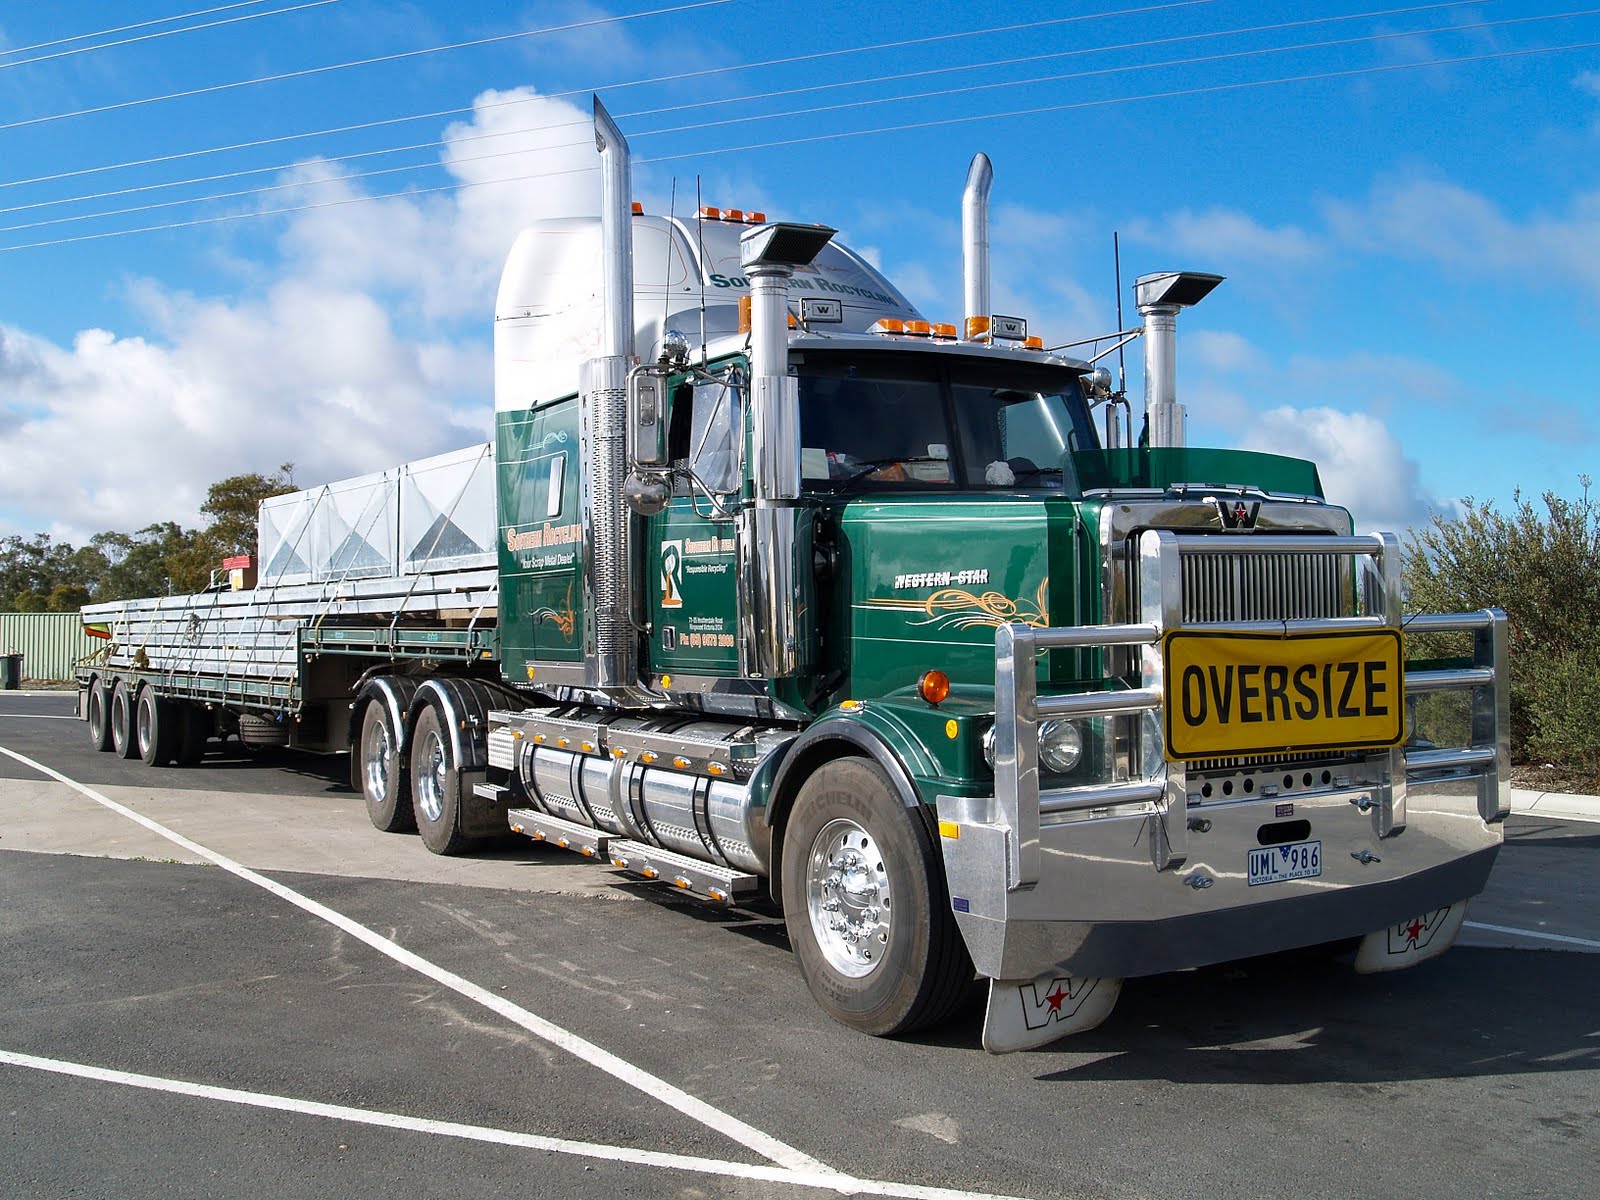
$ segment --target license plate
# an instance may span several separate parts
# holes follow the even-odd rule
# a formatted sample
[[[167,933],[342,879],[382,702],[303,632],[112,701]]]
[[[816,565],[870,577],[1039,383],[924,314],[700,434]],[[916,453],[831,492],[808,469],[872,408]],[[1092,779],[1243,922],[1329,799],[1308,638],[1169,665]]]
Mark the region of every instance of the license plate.
[[[1247,876],[1249,886],[1260,885],[1321,876],[1322,868],[1322,849],[1320,840],[1309,840],[1249,850]]]
[[[1394,629],[1303,635],[1227,633],[1180,629],[1168,634],[1163,642],[1166,696],[1164,716],[1166,757],[1171,760],[1348,748],[1375,748],[1399,744],[1404,730],[1403,662],[1400,633]]]

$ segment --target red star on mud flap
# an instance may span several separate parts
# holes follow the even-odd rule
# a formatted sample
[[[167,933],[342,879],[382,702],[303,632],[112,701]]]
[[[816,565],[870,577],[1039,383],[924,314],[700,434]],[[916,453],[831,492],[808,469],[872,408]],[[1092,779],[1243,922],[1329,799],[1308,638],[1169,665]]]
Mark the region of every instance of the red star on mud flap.
[[[1402,954],[1425,948],[1431,940],[1440,920],[1449,910],[1445,908],[1419,915],[1391,928],[1388,933],[1388,953],[1393,954]]]
[[[1056,977],[1051,978],[1047,987],[1041,987],[1043,981],[1035,980],[1021,985],[1019,989],[1025,1023],[1029,1029],[1038,1029],[1052,1022],[1067,1020],[1075,1014],[1093,990],[1097,979],[1079,980],[1075,983],[1072,977]]]

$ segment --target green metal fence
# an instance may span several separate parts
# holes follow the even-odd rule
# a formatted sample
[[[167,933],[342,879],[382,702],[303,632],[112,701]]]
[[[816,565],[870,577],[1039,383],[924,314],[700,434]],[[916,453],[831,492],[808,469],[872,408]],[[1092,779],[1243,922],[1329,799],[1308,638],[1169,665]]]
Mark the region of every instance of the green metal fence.
[[[54,682],[71,680],[74,661],[102,645],[84,634],[78,613],[0,613],[0,654],[18,653],[22,655],[21,677],[24,682]]]

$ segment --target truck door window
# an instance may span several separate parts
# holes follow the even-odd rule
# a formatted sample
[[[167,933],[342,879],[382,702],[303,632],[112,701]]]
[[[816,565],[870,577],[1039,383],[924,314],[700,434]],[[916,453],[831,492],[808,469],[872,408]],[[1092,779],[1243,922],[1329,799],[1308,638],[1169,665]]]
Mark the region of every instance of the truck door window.
[[[735,374],[714,380],[702,380],[696,383],[693,390],[689,436],[689,467],[707,491],[715,495],[724,495],[736,491],[739,485],[738,435],[741,424],[739,416],[741,410],[739,376]]]

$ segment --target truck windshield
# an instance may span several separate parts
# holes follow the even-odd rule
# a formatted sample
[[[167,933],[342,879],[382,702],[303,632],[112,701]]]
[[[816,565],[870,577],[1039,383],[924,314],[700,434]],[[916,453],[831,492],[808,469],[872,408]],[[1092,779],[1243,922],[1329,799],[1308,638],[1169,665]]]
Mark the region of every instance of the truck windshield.
[[[809,488],[828,491],[922,488],[981,489],[1062,489],[1064,455],[1096,446],[1092,424],[1075,372],[1059,367],[925,354],[806,352],[798,370],[803,478]]]

